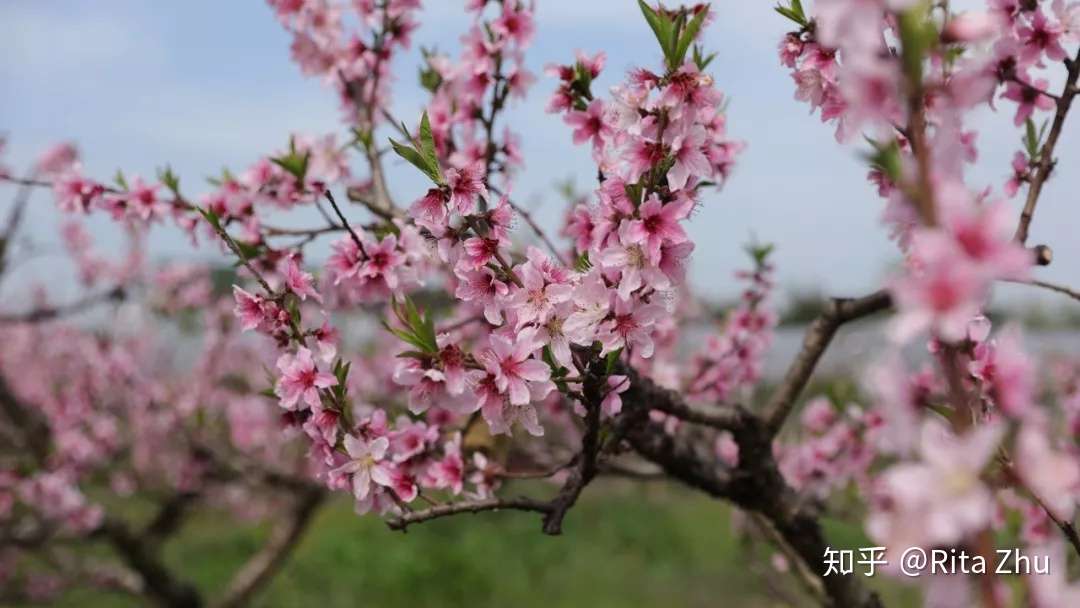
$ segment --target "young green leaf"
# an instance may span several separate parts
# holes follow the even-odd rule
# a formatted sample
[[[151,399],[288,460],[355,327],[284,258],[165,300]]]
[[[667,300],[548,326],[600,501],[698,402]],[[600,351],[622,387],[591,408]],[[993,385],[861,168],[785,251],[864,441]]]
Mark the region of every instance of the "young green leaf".
[[[624,349],[620,348],[608,353],[605,360],[605,375],[611,375],[614,371],[617,363]]]
[[[784,16],[805,29],[809,24],[802,6],[800,0],[792,0],[790,7],[786,7],[779,3],[774,9],[778,13]]]
[[[584,273],[592,268],[592,264],[589,258],[588,251],[583,251],[574,262],[574,267],[577,272]]]
[[[441,183],[441,178],[439,174],[430,167],[427,161],[422,153],[414,148],[396,141],[392,137],[389,140],[394,151],[400,156],[428,176],[433,182],[437,184]]]
[[[310,159],[310,151],[306,151],[301,154],[296,149],[294,140],[290,140],[290,148],[289,153],[275,158],[271,158],[271,161],[293,176],[298,182],[303,183],[307,172]]]
[[[207,222],[217,231],[221,231],[222,229],[219,216],[213,211],[209,209],[197,208],[198,211]]]
[[[709,6],[705,5],[686,25],[681,34],[677,45],[674,51],[674,64],[671,69],[676,69],[683,64],[687,51],[698,35],[709,10]]]
[[[669,66],[671,65],[670,56],[671,49],[673,48],[674,24],[667,16],[658,13],[643,0],[638,0],[639,6],[646,20],[653,31],[660,46],[663,51]]]
[[[422,116],[420,127],[419,149],[426,163],[431,170],[437,176],[436,183],[442,183],[443,179],[439,163],[429,119],[427,112],[425,111]]]
[[[173,171],[170,166],[167,165],[163,168],[159,169],[157,173],[159,181],[171,191],[175,197],[179,197],[179,179]]]
[[[1037,154],[1037,151],[1039,142],[1039,138],[1036,132],[1035,125],[1030,117],[1025,120],[1025,131],[1024,144],[1030,158],[1034,158]]]

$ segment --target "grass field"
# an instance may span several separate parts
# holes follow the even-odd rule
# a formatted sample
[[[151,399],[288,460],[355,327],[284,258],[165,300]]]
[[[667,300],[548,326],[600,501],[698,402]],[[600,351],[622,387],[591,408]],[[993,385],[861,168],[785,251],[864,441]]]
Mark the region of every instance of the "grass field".
[[[542,536],[537,515],[515,512],[464,515],[412,527],[407,534],[389,531],[376,517],[356,517],[346,501],[335,501],[324,507],[283,572],[255,599],[255,606],[378,607],[592,607],[701,606],[750,607],[782,605],[765,590],[772,585],[795,591],[787,577],[769,569],[767,551],[750,556],[732,532],[728,508],[712,501],[665,486],[635,487],[610,485],[592,488],[569,515],[562,537]],[[226,584],[232,570],[255,548],[264,530],[237,528],[224,519],[206,515],[196,518],[167,549],[166,560],[212,596]],[[138,606],[138,602],[80,591],[67,596],[58,606]],[[831,526],[830,537],[837,545],[857,546],[862,540],[850,528]],[[913,605],[891,588],[892,605]]]

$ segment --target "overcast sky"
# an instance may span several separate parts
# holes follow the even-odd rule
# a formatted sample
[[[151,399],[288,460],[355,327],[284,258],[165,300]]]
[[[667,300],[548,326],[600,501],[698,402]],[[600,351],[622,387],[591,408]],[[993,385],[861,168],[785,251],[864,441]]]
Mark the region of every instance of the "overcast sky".
[[[117,171],[152,176],[156,167],[168,163],[181,175],[185,193],[201,193],[205,178],[226,166],[240,170],[262,154],[283,147],[290,133],[343,132],[333,94],[315,80],[303,78],[289,59],[289,39],[263,0],[187,0],[180,2],[121,0],[3,0],[0,9],[0,129],[10,137],[5,164],[22,169],[50,143],[68,138],[78,142],[90,172],[106,180]],[[883,205],[864,178],[866,169],[857,149],[836,144],[831,130],[794,99],[790,77],[777,61],[775,48],[787,25],[767,1],[715,2],[719,19],[705,34],[705,44],[719,54],[711,69],[729,99],[730,133],[750,143],[725,191],[709,195],[688,228],[698,246],[692,262],[692,277],[703,293],[722,297],[736,292],[730,272],[745,263],[740,246],[752,236],[779,245],[775,259],[784,286],[853,296],[877,288],[898,256],[877,222]],[[555,84],[541,74],[544,63],[569,61],[575,49],[608,52],[608,67],[599,84],[602,90],[621,79],[631,66],[657,63],[656,45],[632,0],[538,0],[537,35],[527,59],[539,79],[527,100],[508,115],[522,135],[527,165],[515,188],[518,198],[535,207],[544,226],[555,227],[563,207],[552,185],[573,176],[582,188],[590,186],[595,172],[585,149],[571,146],[569,129],[542,109]],[[1031,242],[1052,244],[1059,262],[1038,272],[1045,279],[1078,284],[1080,175],[1068,169],[1080,163],[1080,116],[1069,122],[1059,152],[1061,172],[1046,186],[1031,235]],[[394,112],[411,124],[419,115],[424,99],[415,80],[419,46],[455,51],[468,22],[457,0],[429,0],[411,53],[396,60]],[[971,184],[1001,188],[1019,139],[1008,115],[987,111],[978,116],[980,160]],[[36,240],[55,243],[56,218],[49,195],[36,196],[30,226]],[[192,256],[182,236],[161,227],[153,232],[153,250],[160,256]],[[421,193],[413,171],[397,165],[391,171],[397,200],[408,201]],[[34,278],[62,276],[47,259],[31,267]],[[108,228],[96,226],[95,233],[110,239]],[[6,206],[12,190],[0,188]]]

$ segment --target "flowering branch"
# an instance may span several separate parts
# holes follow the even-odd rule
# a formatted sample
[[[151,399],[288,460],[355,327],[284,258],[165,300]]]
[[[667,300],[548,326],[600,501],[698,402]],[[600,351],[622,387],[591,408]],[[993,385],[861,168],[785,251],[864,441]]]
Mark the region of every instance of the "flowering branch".
[[[1080,50],[1073,60],[1066,59],[1067,75],[1063,91],[1056,101],[1056,111],[1045,142],[1040,149],[1034,175],[1031,177],[1027,195],[1014,238],[1021,244],[1026,243],[1038,200],[1043,186],[1054,167],[1053,153],[1064,126],[1066,117],[1074,99],[1078,95],[1077,83],[1080,79]]]

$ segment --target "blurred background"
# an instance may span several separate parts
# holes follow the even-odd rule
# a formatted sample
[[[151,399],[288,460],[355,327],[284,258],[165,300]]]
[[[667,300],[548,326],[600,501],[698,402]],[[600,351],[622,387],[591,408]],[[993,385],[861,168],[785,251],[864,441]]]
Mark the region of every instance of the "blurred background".
[[[343,133],[335,97],[316,80],[304,78],[289,58],[289,39],[265,2],[200,0],[172,3],[131,0],[10,0],[0,4],[0,130],[9,136],[8,166],[26,166],[52,142],[77,140],[89,173],[108,180],[117,170],[152,177],[156,168],[170,163],[191,193],[199,193],[204,177],[219,175],[223,167],[243,168],[264,154],[283,148],[290,133]],[[883,204],[867,181],[859,142],[845,146],[835,142],[832,129],[807,114],[807,106],[794,100],[790,75],[780,66],[775,49],[790,22],[773,12],[771,2],[721,3],[703,42],[719,55],[710,68],[728,99],[730,133],[750,143],[725,190],[709,194],[689,229],[698,247],[692,261],[692,282],[702,295],[719,299],[736,295],[730,272],[746,263],[740,245],[753,237],[778,245],[775,257],[779,281],[788,293],[854,295],[876,289],[896,261],[896,250],[877,223]],[[608,64],[597,85],[599,91],[621,80],[632,66],[654,64],[658,56],[646,25],[632,0],[541,0],[537,9],[537,33],[527,60],[538,79],[526,101],[513,107],[507,118],[522,135],[526,165],[515,186],[515,197],[531,205],[545,226],[556,227],[564,209],[555,185],[573,179],[583,193],[593,184],[593,165],[585,147],[574,147],[560,118],[542,111],[555,83],[542,73],[544,64],[570,62],[576,49],[607,52]],[[416,79],[421,46],[455,53],[469,18],[455,0],[429,0],[410,54],[396,58],[394,114],[409,123],[416,122],[426,98]],[[1080,252],[1073,228],[1080,204],[1080,175],[1062,171],[1049,183],[1029,242],[1052,244],[1058,259],[1075,259]],[[1021,142],[1011,116],[986,110],[976,117],[980,157],[970,182],[1000,190],[1010,173],[1009,161]],[[391,183],[398,200],[414,200],[422,191],[411,170],[398,162],[391,167]],[[153,234],[153,248],[159,256],[192,255],[182,235],[162,227]],[[46,194],[32,209],[41,240],[56,239],[52,206]],[[1058,155],[1066,166],[1080,157],[1080,123],[1068,122]],[[1064,263],[1038,270],[1041,278],[1066,283],[1073,279]],[[1032,301],[1041,294],[1007,289],[998,295],[1003,302]],[[958,10],[978,2],[954,2]]]
[[[238,169],[287,144],[290,133],[345,133],[332,92],[302,75],[289,58],[289,38],[262,0],[159,2],[131,0],[5,0],[0,5],[0,127],[10,140],[4,162],[18,172],[58,140],[77,141],[89,174],[105,180],[118,170],[149,177],[169,163],[192,195],[224,167]],[[443,605],[594,606],[714,605],[720,588],[735,606],[761,606],[774,601],[775,570],[767,555],[746,560],[724,507],[661,485],[615,485],[590,493],[569,518],[563,538],[542,537],[536,519],[519,513],[469,516],[418,526],[405,535],[390,532],[376,518],[356,518],[344,499],[325,508],[287,567],[255,604],[267,606],[439,606]],[[899,256],[878,221],[883,205],[869,182],[858,144],[844,146],[794,98],[792,81],[776,57],[776,46],[790,23],[762,2],[716,2],[717,19],[703,38],[718,57],[710,68],[728,99],[729,133],[749,143],[724,191],[709,194],[688,228],[696,244],[690,283],[719,309],[739,294],[731,273],[748,264],[741,245],[752,239],[774,243],[782,327],[766,373],[774,378],[789,360],[824,295],[861,295],[879,288]],[[570,180],[587,191],[595,172],[586,148],[574,146],[560,118],[542,111],[555,82],[543,75],[544,64],[570,62],[576,49],[607,52],[608,64],[598,83],[601,89],[619,82],[630,67],[657,63],[652,37],[632,0],[539,0],[536,36],[527,61],[538,78],[528,98],[506,114],[522,138],[525,165],[514,190],[549,230],[555,230],[565,208],[557,186]],[[169,549],[166,558],[206,589],[215,589],[267,531],[234,527],[207,515],[191,524],[194,531]],[[1,287],[5,309],[25,304],[32,283],[59,295],[78,290],[60,253],[56,215],[49,194],[38,193],[29,211],[28,233],[39,253],[8,276]],[[414,124],[426,98],[416,79],[421,46],[455,53],[470,21],[456,0],[429,0],[410,54],[395,59],[394,115]],[[1062,297],[1008,286],[995,293],[993,310],[1024,323],[1040,348],[1076,350],[1080,314]],[[1029,242],[1050,244],[1058,261],[1080,257],[1080,241],[1075,234],[1080,205],[1080,172],[1061,171],[1047,184]],[[1000,192],[1021,137],[1009,115],[986,110],[976,116],[980,157],[970,182]],[[843,334],[824,362],[825,375],[836,377],[881,343],[881,327],[868,323]],[[215,248],[192,249],[182,233],[161,225],[151,233],[151,249],[158,258],[219,259]],[[412,168],[392,163],[389,177],[397,200],[410,201],[423,192]],[[1063,167],[1080,163],[1080,121],[1069,121],[1057,151]],[[1037,271],[1040,279],[1076,285],[1075,264],[1057,263]],[[116,599],[76,594],[65,599],[65,606],[118,605]],[[852,547],[861,541],[855,527],[837,525],[829,532]],[[116,230],[104,219],[89,224],[103,246]],[[842,382],[818,389],[851,392]],[[0,185],[0,197],[10,199],[14,190]],[[312,223],[300,210],[296,223]]]

